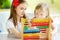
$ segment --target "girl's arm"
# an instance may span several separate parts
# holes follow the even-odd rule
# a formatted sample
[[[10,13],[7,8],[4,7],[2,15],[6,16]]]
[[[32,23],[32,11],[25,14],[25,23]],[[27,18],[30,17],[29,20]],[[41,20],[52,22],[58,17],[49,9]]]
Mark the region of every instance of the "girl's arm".
[[[16,36],[14,37],[21,38],[21,32],[18,31],[14,28],[11,28],[7,30],[11,31],[9,32],[12,33]]]
[[[8,30],[8,32],[11,34],[12,33],[16,36],[14,37],[21,38],[21,32],[20,32],[17,30],[16,29],[14,26],[12,21],[10,20],[8,20],[6,24],[6,26]]]
[[[51,29],[54,30],[54,27],[52,23],[53,23],[53,20],[51,18]]]

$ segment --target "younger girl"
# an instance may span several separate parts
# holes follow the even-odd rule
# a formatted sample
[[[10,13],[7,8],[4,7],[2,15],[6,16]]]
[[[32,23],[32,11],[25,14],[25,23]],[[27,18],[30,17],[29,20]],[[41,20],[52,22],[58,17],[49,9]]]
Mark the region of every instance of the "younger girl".
[[[52,24],[53,21],[50,17],[48,5],[43,3],[42,4],[38,4],[35,9],[34,11],[34,15],[35,15],[33,19],[36,18],[43,19],[49,17],[51,21]],[[53,25],[51,25],[52,31],[54,29]]]
[[[47,5],[43,3],[42,4],[38,4],[35,9],[34,11],[34,15],[35,15],[33,19],[32,20],[35,18],[42,19],[49,17],[50,17],[49,15],[49,10]],[[46,33],[40,33],[40,40],[48,40],[48,37],[47,39],[48,35],[47,37],[48,29],[45,30],[47,30]],[[54,29],[52,25],[51,24],[51,28]],[[52,23],[52,19],[50,18],[51,20]],[[32,26],[31,28],[33,29]],[[40,30],[42,30],[41,28]]]

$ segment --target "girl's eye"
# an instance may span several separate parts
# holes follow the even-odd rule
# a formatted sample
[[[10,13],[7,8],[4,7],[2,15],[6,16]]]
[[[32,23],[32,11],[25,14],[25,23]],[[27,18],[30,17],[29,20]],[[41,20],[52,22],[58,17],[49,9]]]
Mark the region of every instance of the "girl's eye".
[[[25,9],[26,11],[26,8]]]
[[[22,10],[26,10],[26,8],[19,8]]]
[[[19,8],[22,10],[23,10],[23,8]]]

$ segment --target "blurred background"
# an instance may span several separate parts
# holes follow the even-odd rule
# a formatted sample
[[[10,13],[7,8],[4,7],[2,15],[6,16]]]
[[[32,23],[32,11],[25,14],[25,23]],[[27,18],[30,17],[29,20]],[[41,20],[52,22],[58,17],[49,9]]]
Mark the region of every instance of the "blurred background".
[[[0,9],[6,9],[10,8],[10,0],[0,0]]]
[[[55,29],[54,30],[52,33],[53,35],[52,36],[52,40],[58,40],[56,39],[60,40],[60,36],[59,38],[60,34],[60,0],[26,0],[28,4],[28,8],[26,12],[27,17],[31,18],[35,15],[33,14],[35,6],[39,3],[47,3],[49,7],[50,15],[53,20],[53,24]],[[7,30],[6,29],[6,23],[10,14],[10,10],[11,4],[13,0],[0,0],[0,34],[8,34]]]

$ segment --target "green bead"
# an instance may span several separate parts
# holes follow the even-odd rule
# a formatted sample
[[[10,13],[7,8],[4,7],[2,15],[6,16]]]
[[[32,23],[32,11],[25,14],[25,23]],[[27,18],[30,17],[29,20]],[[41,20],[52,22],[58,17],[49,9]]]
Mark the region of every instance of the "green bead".
[[[28,30],[28,26],[24,26],[24,30]]]
[[[48,28],[48,26],[37,26],[37,28],[40,28],[38,29],[43,28]]]

